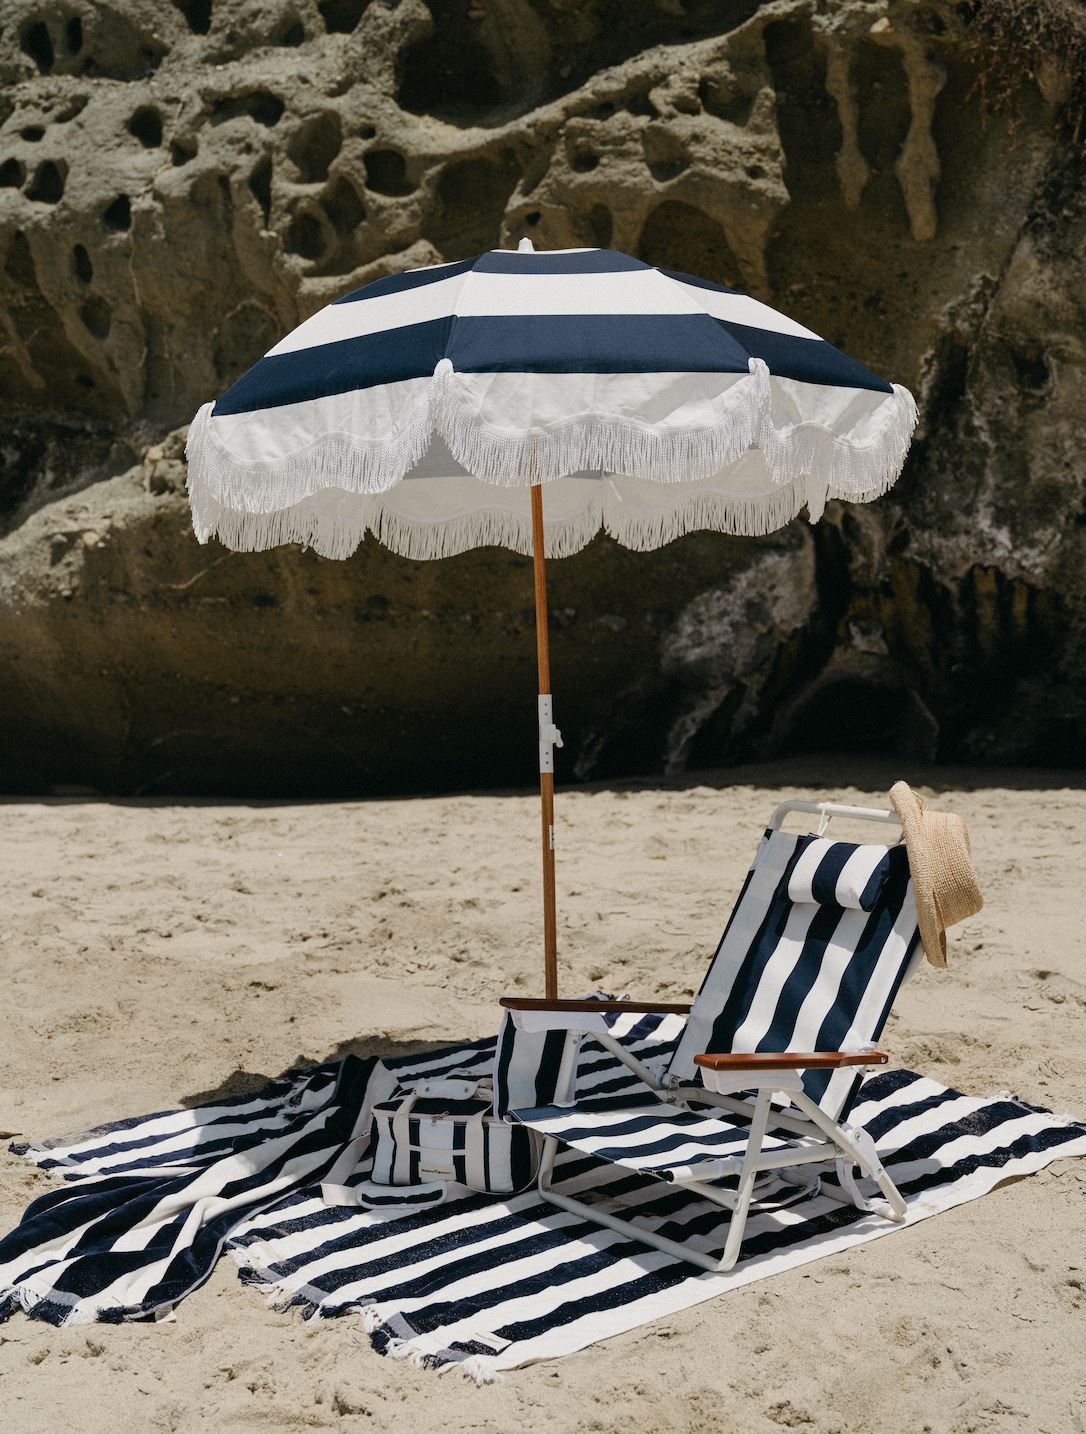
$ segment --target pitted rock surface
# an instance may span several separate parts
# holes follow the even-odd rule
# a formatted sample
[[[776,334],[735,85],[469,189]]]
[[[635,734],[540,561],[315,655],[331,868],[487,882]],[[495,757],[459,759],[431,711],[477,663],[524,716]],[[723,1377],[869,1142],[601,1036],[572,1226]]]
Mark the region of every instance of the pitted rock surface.
[[[1084,729],[1086,518],[1078,447],[1085,411],[1082,144],[1065,115],[1073,82],[1056,54],[1009,83],[974,7],[900,0],[643,0],[257,0],[7,0],[0,37],[0,524],[0,784],[23,788],[243,792],[408,790],[532,779],[534,711],[529,565],[495,550],[431,565],[410,564],[369,544],[344,565],[295,551],[238,557],[192,539],[183,494],[183,424],[285,332],[336,294],[377,276],[531,238],[537,247],[603,245],[748,289],[917,394],[923,419],[906,473],[890,497],[760,541],[694,535],[651,555],[625,553],[606,540],[551,568],[553,655],[566,778],[699,767],[823,746],[959,759],[1078,763]]]

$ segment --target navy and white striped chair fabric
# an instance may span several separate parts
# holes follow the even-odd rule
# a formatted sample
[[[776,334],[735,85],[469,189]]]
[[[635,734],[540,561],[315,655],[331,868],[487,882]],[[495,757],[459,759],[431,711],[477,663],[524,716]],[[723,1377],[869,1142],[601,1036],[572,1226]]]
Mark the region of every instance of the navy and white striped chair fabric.
[[[905,845],[851,844],[778,831],[767,831],[733,914],[697,996],[680,1043],[666,1073],[672,1083],[700,1078],[693,1059],[696,1054],[856,1050],[879,1039],[900,985],[921,951]],[[802,1083],[807,1094],[833,1119],[846,1116],[862,1078],[851,1070],[807,1072]]]
[[[745,1210],[756,1175],[837,1160],[843,1196],[866,1204],[851,1176],[854,1162],[880,1186],[895,1219],[904,1209],[869,1141],[846,1123],[864,1068],[803,1069],[744,1075],[715,1092],[713,1077],[694,1062],[697,1055],[864,1052],[880,1037],[897,991],[922,955],[905,846],[862,845],[768,830],[674,1051],[664,1065],[641,1072],[650,1082],[614,1095],[576,1091],[576,1043],[591,1035],[618,1054],[623,1046],[602,1016],[514,1012],[511,1021],[535,1042],[567,1035],[566,1091],[560,1078],[551,1080],[552,1102],[510,1112],[552,1142],[551,1157],[541,1178],[541,1190],[551,1198],[611,1225],[589,1206],[559,1196],[549,1184],[554,1142],[643,1174],[688,1185],[739,1180],[739,1206],[731,1186],[709,1196],[734,1209],[724,1268],[737,1257]],[[708,1268],[719,1268],[718,1261],[687,1254]]]

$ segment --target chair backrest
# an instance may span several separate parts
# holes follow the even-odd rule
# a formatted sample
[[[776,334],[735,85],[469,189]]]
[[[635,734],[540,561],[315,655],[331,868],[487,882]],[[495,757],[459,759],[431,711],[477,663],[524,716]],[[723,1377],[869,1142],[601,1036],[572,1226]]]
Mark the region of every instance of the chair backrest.
[[[666,1073],[683,1084],[701,1080],[692,1058],[699,1053],[741,1053],[853,1049],[878,1040],[900,985],[922,956],[905,846],[861,845],[767,830]],[[847,1069],[806,1073],[803,1089],[831,1118],[841,1119],[851,1105],[863,1077]]]

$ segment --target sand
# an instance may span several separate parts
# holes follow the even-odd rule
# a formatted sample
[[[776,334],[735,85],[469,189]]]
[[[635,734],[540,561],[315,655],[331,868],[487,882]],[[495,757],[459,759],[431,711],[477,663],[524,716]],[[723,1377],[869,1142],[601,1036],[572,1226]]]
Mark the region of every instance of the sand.
[[[352,1051],[393,1052],[494,1031],[498,996],[541,988],[535,802],[529,793],[318,805],[6,802],[0,816],[0,1130],[33,1138],[254,1086],[290,1066]],[[558,1362],[518,1371],[489,1389],[378,1358],[353,1318],[307,1327],[240,1286],[230,1260],[165,1325],[52,1329],[17,1316],[0,1327],[0,1425],[8,1434],[266,1430],[654,1430],[955,1431],[1086,1431],[1086,1161],[1067,1161],[919,1226],[734,1293]],[[884,1040],[894,1060],[978,1095],[1011,1088],[1028,1100],[1086,1116],[1086,795],[1076,774],[914,770],[914,780],[969,820],[987,908],[952,938],[949,971],[924,970],[903,994]],[[681,999],[695,988],[763,823],[782,793],[821,794],[857,801],[884,790],[897,771],[824,759],[672,782],[559,794],[560,954],[565,995],[596,988]],[[0,1224],[5,1230],[50,1180],[7,1153],[0,1155]]]

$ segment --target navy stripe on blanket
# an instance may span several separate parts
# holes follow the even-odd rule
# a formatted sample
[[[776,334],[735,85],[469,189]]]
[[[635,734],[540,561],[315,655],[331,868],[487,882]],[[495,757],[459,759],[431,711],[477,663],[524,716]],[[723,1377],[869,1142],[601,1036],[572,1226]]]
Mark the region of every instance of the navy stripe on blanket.
[[[660,1296],[670,1290],[669,1309],[697,1303],[722,1286],[684,1263],[543,1202],[534,1188],[501,1200],[453,1188],[445,1205],[376,1212],[324,1205],[315,1186],[347,1141],[370,1090],[404,1078],[411,1066],[485,1073],[494,1063],[492,1041],[397,1059],[395,1077],[381,1063],[350,1058],[274,1084],[267,1096],[264,1141],[247,1134],[231,1157],[207,1157],[199,1142],[201,1118],[219,1119],[223,1105],[178,1114],[178,1122],[191,1121],[191,1148],[177,1152],[187,1174],[139,1178],[72,1174],[66,1186],[36,1201],[17,1230],[0,1242],[0,1318],[22,1305],[35,1317],[60,1325],[74,1318],[140,1319],[169,1306],[208,1277],[225,1239],[239,1264],[241,1278],[271,1293],[280,1305],[322,1316],[364,1311],[376,1349],[440,1367],[456,1363],[480,1379],[529,1359],[555,1357],[652,1318]],[[1086,1153],[1086,1126],[1010,1100],[976,1101],[908,1072],[892,1071],[868,1079],[855,1109],[855,1119],[875,1136],[890,1173],[911,1202],[913,1219],[984,1192],[1002,1179],[1035,1170],[1060,1155]],[[558,1159],[556,1180],[622,1203],[662,1233],[708,1250],[721,1246],[723,1212],[687,1191],[566,1150]],[[780,1267],[802,1262],[828,1238],[868,1239],[885,1228],[872,1217],[822,1196],[805,1196],[782,1213],[768,1204],[751,1217],[735,1281],[748,1280],[769,1257]],[[636,1021],[639,1044],[652,1044],[653,1026],[673,1041],[674,1017]],[[587,1063],[596,1069],[611,1053],[586,1045]],[[157,1115],[149,1139],[155,1145],[169,1116]],[[637,1079],[616,1064],[614,1078],[638,1089]],[[126,1122],[125,1129],[138,1146],[140,1123]],[[237,1200],[233,1209],[215,1208],[215,1197]],[[118,1292],[103,1304],[98,1295],[116,1283]],[[54,1143],[56,1156],[80,1140]],[[300,1112],[316,1090],[324,1099]],[[368,1178],[364,1159],[352,1182]]]

